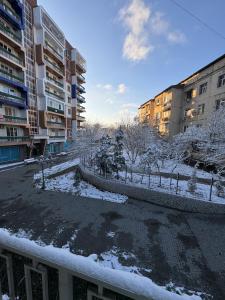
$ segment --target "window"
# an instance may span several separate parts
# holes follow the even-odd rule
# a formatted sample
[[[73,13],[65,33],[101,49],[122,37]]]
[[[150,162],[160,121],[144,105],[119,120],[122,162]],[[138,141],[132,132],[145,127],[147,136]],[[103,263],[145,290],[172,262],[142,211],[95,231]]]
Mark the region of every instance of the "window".
[[[205,106],[205,104],[200,104],[202,105],[198,105],[198,112],[197,110],[198,115],[200,115],[204,114]]]
[[[12,137],[16,136],[15,137],[18,135],[17,134],[17,128],[11,127],[6,127],[7,135],[7,136]]]
[[[199,95],[206,93],[207,89],[207,82],[202,84],[201,84],[199,88]]]
[[[185,125],[184,128],[183,132],[184,131],[185,133],[188,128],[188,125]]]
[[[218,77],[218,82],[217,87],[221,87],[225,85],[225,74],[223,74]]]
[[[186,99],[188,102],[191,98],[192,99],[193,90],[192,89],[186,92]]]
[[[159,121],[160,119],[160,112],[156,113],[156,121]]]
[[[160,105],[160,99],[157,99],[156,101],[156,105]]]
[[[71,115],[71,110],[72,109],[68,108],[68,114]]]
[[[221,107],[225,107],[225,99],[219,99],[217,100],[216,101],[216,110],[220,109]]]
[[[16,115],[15,110],[15,108],[9,107],[5,107],[5,115],[8,116],[15,116]]]

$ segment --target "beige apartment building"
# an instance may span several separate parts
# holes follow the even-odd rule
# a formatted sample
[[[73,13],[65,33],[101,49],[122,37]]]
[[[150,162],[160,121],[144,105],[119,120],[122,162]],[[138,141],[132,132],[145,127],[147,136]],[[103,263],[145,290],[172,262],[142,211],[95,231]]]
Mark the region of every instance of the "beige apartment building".
[[[199,127],[206,125],[213,112],[221,107],[225,102],[225,55],[223,55],[179,83],[169,87],[139,107],[139,118],[140,122],[145,122],[156,128],[161,135],[171,137],[180,132],[184,132],[189,127],[193,125]]]

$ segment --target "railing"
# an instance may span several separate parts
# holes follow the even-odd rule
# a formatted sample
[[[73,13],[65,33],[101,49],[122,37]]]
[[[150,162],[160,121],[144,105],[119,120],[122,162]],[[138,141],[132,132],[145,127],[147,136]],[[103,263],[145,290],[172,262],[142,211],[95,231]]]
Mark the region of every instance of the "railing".
[[[79,95],[77,95],[78,102],[79,100],[81,103],[85,103],[85,98],[83,96]]]
[[[82,86],[78,84],[77,87],[80,92],[85,93],[85,88]]]
[[[13,142],[25,142],[30,140],[29,136],[0,136],[0,143]]]
[[[49,127],[58,128],[65,128],[65,124],[64,123],[49,121],[47,121],[47,125],[48,123]]]
[[[20,22],[20,17],[17,15],[16,14],[7,4],[6,6],[6,3],[2,1],[0,1],[0,4],[3,9],[11,16],[15,18],[17,21],[18,22]]]
[[[50,77],[51,76],[46,76],[47,80],[48,80],[53,83],[60,87],[60,88],[64,88],[64,85],[60,82],[56,80],[55,79]]]
[[[79,79],[84,82],[86,81],[84,76],[80,74],[77,75],[78,79]]]
[[[45,56],[45,61],[47,65],[51,68],[52,68],[57,72],[64,76],[64,74],[63,70],[61,70],[59,66],[58,66],[52,62],[47,58]]]
[[[85,107],[82,106],[78,104],[77,107],[77,109],[83,112],[85,112]]]
[[[17,76],[5,71],[6,70],[0,69],[0,76],[1,76],[12,81],[15,81],[20,83],[24,83],[24,78],[22,77]]]
[[[77,120],[81,121],[85,121],[85,117],[78,115],[77,116]]]
[[[52,139],[65,139],[65,136],[54,136],[50,135],[49,138]]]
[[[171,102],[166,102],[168,103],[164,103],[163,111],[166,111],[171,109]]]
[[[0,45],[0,54],[9,59],[22,66],[23,66],[23,60],[13,54],[6,50],[2,47]]]
[[[6,35],[14,40],[20,44],[22,43],[22,37],[17,35],[10,30],[6,27],[5,27],[3,22],[0,19],[0,30],[6,34]]]
[[[64,97],[61,96],[57,94],[53,93],[46,89],[45,91],[47,94],[52,96],[60,100],[61,101],[65,101]]]
[[[19,117],[13,116],[3,115],[3,118],[0,118],[0,122],[12,123],[25,124],[27,125],[27,120],[28,119]]]
[[[51,45],[46,41],[45,42],[46,48],[47,48],[52,52],[55,54],[56,54],[57,57],[61,59],[59,60],[63,60],[63,56],[56,50],[55,50],[53,46]]]
[[[47,110],[51,112],[53,112],[64,115],[64,111],[62,110],[57,109],[49,106],[47,106]]]
[[[1,99],[5,100],[3,99],[7,100],[17,103],[21,104],[25,104],[25,99],[21,97],[16,96],[5,93],[0,91],[0,101]]]

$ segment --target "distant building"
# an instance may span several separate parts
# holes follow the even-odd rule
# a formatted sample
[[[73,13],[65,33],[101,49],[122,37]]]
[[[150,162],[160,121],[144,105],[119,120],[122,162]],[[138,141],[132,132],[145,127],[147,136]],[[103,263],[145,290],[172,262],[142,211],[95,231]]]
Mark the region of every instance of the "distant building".
[[[77,130],[81,129],[85,118],[81,113],[86,111],[82,104],[86,101],[84,97],[85,90],[83,86],[85,79],[83,75],[86,71],[86,62],[79,52],[67,42],[64,34],[42,7],[38,6],[36,0],[4,0],[0,5],[0,163],[20,160],[33,155],[49,153],[56,153],[63,151],[65,144],[76,138]]]
[[[164,135],[170,137],[180,132],[184,132],[187,128],[193,125],[200,127],[206,125],[211,114],[217,109],[225,103],[225,55],[223,55],[179,83],[169,87],[157,95],[152,99],[146,102],[139,107],[139,118],[140,122],[146,122],[155,127],[161,135]]]

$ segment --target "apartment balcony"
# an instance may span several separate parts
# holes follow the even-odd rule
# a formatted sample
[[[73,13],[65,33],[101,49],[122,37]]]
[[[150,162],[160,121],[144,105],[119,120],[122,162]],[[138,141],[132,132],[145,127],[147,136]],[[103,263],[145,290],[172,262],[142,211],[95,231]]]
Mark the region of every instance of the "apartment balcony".
[[[85,83],[86,81],[84,76],[80,74],[77,74],[77,80],[82,83]]]
[[[77,121],[82,122],[86,121],[85,120],[85,117],[78,115],[76,117]]]
[[[45,56],[45,64],[52,70],[58,74],[62,77],[64,76],[64,70],[63,70],[56,64],[52,62]]]
[[[47,106],[47,110],[50,112],[51,112],[64,116],[65,112],[62,110],[60,110],[50,106]]]
[[[78,84],[77,86],[77,90],[81,93],[86,93],[85,88],[81,85]]]
[[[86,112],[86,111],[85,107],[78,104],[77,106],[77,110],[81,112]]]
[[[48,91],[50,90],[45,89],[46,94],[54,98],[63,102],[65,102],[65,100],[64,96],[62,96],[58,94]]]
[[[168,103],[164,103],[163,110],[164,111],[166,111],[171,110],[171,106],[172,106],[171,102],[166,102]]]
[[[50,128],[61,129],[59,128],[65,129],[65,124],[61,122],[47,121],[47,125],[49,129]]]
[[[0,45],[0,56],[14,64],[23,68],[24,67],[24,63],[23,59],[20,58],[20,57],[13,54],[8,51],[2,47]]]
[[[22,44],[22,35],[20,34],[15,34],[12,30],[5,26],[3,22],[0,19],[0,30],[3,35],[11,42],[18,44],[21,46]]]
[[[5,145],[22,144],[26,144],[30,141],[30,137],[28,136],[0,136],[0,144],[1,146]]]
[[[49,135],[49,139],[51,140],[64,141],[66,137],[65,135]]]
[[[62,54],[57,51],[54,47],[55,46],[53,46],[47,41],[45,41],[45,49],[47,50],[62,63],[64,62],[64,58]]]
[[[27,122],[27,118],[18,117],[14,116],[3,115],[1,119],[1,115],[0,118],[0,124],[13,125],[23,127],[29,127],[29,124]]]
[[[14,11],[7,5],[5,1],[1,0],[0,1],[0,14],[4,16],[5,19],[18,29],[20,30],[24,29],[23,15],[22,10],[23,10],[22,6],[19,1],[13,1],[11,2],[16,9],[20,13],[18,14]]]
[[[58,81],[51,77],[47,75],[46,76],[47,80],[51,83],[62,89],[64,89],[64,84],[59,81]]]
[[[9,80],[11,84],[12,82],[13,84],[18,83],[15,85],[22,87],[24,87],[24,80],[23,76],[22,76],[18,74],[14,74],[7,72],[4,70],[0,68],[0,79],[3,78],[1,79],[6,79],[7,83]]]
[[[21,108],[27,108],[27,102],[25,98],[12,95],[5,93],[0,91],[0,103]]]
[[[85,103],[86,102],[84,97],[80,95],[77,95],[77,100],[81,103]]]
[[[168,123],[169,121],[169,117],[163,117],[162,120],[164,123]]]

